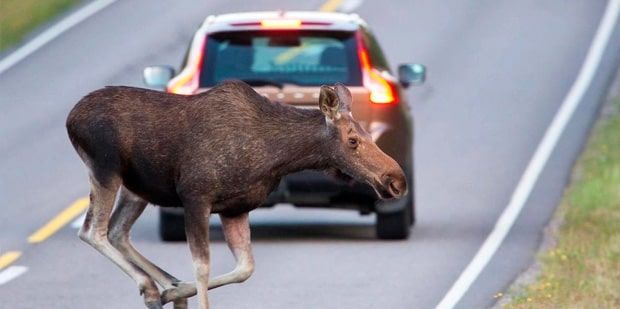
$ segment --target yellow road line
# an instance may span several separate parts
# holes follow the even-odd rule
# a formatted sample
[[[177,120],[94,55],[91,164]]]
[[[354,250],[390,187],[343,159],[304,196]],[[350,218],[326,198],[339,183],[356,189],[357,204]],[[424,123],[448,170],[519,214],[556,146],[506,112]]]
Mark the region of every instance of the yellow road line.
[[[333,12],[334,11],[341,5],[342,1],[343,0],[327,0],[319,9],[319,11],[329,12]]]
[[[89,203],[89,198],[85,197],[77,200],[67,208],[51,220],[44,226],[31,235],[28,239],[28,243],[38,243],[44,241],[64,226],[69,222],[79,215],[88,207]]]
[[[16,260],[21,256],[21,252],[17,251],[10,251],[0,256],[0,270],[4,269],[6,267],[12,263]]]

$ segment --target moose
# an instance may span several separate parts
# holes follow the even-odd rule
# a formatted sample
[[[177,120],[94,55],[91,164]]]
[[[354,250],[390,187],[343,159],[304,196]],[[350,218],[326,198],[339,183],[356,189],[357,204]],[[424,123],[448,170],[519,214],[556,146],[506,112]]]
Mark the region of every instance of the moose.
[[[351,111],[352,95],[344,85],[320,86],[319,109],[304,109],[268,100],[242,81],[225,81],[202,94],[178,95],[145,89],[119,86],[106,87],[88,94],[78,102],[68,115],[66,125],[71,143],[88,169],[90,185],[90,203],[79,237],[113,262],[136,282],[147,308],[159,308],[172,301],[175,309],[187,308],[187,298],[197,295],[200,308],[208,308],[208,290],[232,283],[241,283],[250,277],[254,268],[250,239],[249,212],[262,204],[284,175],[307,169],[322,170],[344,175],[371,186],[382,199],[398,198],[407,193],[406,176],[397,162],[383,152],[359,123],[354,120]],[[163,207],[183,207],[187,239],[193,262],[196,283],[183,282],[152,263],[134,248],[129,239],[130,229],[149,203]],[[231,272],[209,279],[209,217],[216,213],[220,215],[225,239],[236,260],[236,267]],[[163,287],[161,294],[156,283]]]

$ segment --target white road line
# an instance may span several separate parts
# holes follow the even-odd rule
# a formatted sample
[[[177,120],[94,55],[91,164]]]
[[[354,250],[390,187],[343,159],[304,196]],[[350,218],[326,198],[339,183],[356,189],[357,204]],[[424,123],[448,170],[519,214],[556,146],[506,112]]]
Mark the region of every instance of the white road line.
[[[0,60],[0,74],[1,74],[33,53],[43,46],[51,41],[69,29],[76,25],[118,0],[96,0],[80,9],[49,28],[15,51],[4,58]]]
[[[473,259],[437,306],[438,309],[453,308],[460,300],[486,266],[501,244],[517,218],[528,198],[536,182],[565,128],[583,97],[596,73],[620,13],[620,0],[610,0],[588,53],[577,78],[550,125],[520,180],[513,194],[509,203],[499,218],[494,228],[476,254]]]
[[[16,278],[25,273],[28,269],[27,267],[23,266],[11,266],[0,272],[0,285],[2,285]]]
[[[86,213],[85,213],[81,215],[71,223],[71,227],[75,229],[80,229],[83,224],[83,223],[85,219]]]

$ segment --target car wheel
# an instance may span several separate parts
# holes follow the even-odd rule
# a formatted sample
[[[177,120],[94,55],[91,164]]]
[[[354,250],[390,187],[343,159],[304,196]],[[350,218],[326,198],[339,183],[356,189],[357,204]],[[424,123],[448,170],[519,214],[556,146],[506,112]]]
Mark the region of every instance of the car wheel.
[[[377,213],[376,230],[377,237],[381,239],[406,239],[410,236],[411,222],[411,207],[406,207],[403,209],[393,213]]]
[[[408,178],[410,186],[410,190],[409,194],[410,194],[407,198],[409,199],[410,211],[410,225],[412,228],[415,224],[416,220],[416,205],[415,184],[415,177],[413,176],[408,177]],[[411,173],[413,174],[413,170]]]
[[[168,211],[160,208],[159,225],[159,232],[160,236],[163,241],[185,241],[186,239],[184,223],[184,215],[177,213]]]
[[[385,213],[377,212],[375,229],[376,227],[376,234],[379,239],[406,239],[409,237],[411,229],[415,222],[415,185],[412,177],[408,177],[410,189],[406,197],[396,201],[390,202],[395,204],[404,203],[406,205],[382,205],[388,207],[392,206],[401,210]]]

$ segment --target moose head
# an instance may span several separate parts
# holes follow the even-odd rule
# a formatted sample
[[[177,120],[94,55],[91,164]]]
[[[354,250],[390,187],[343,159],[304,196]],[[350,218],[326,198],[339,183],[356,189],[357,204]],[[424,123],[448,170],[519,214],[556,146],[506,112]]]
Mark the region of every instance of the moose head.
[[[369,184],[377,193],[383,199],[398,198],[406,194],[407,189],[406,176],[396,161],[386,154],[375,144],[370,135],[353,117],[351,112],[352,96],[350,92],[344,85],[337,83],[334,87],[322,86],[320,91],[319,106],[326,119],[327,128],[334,133],[330,146],[332,163],[336,169],[360,182]]]

